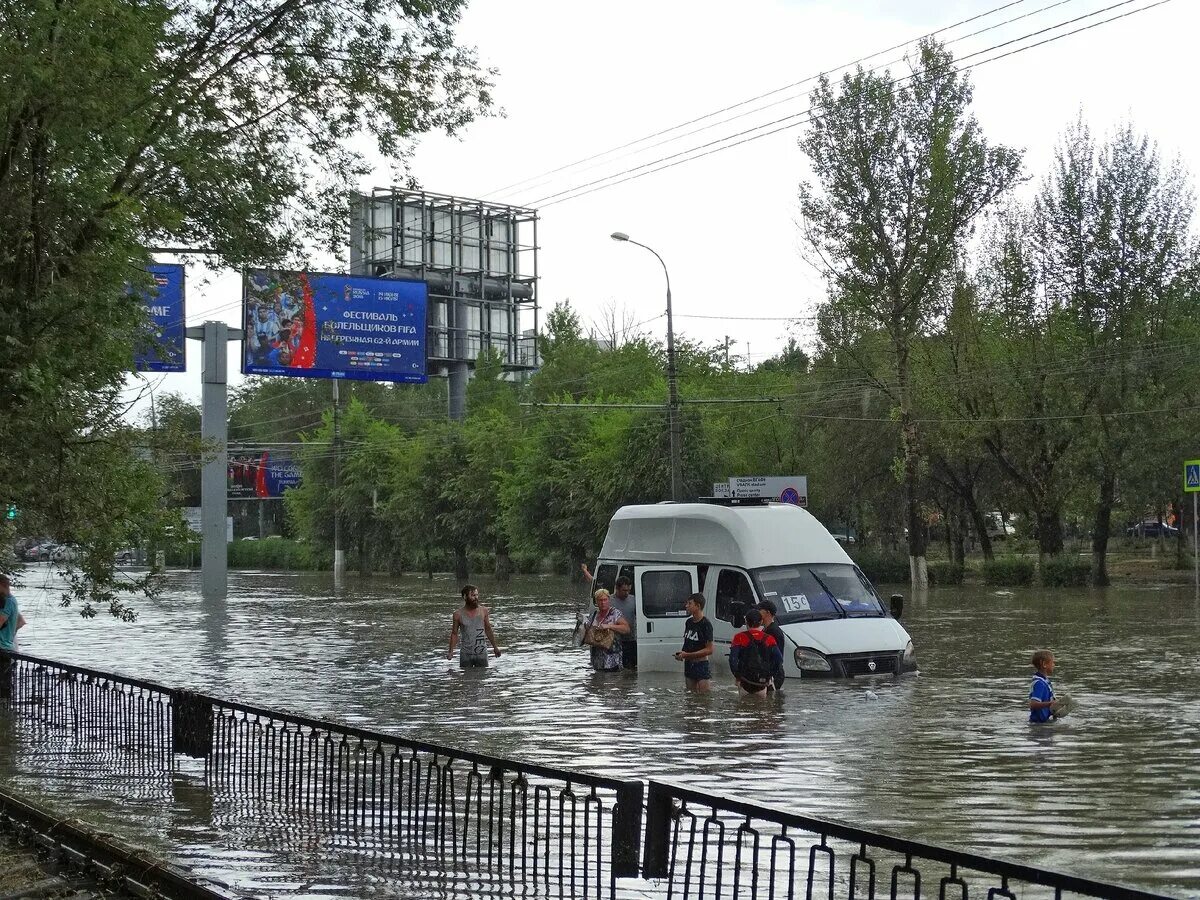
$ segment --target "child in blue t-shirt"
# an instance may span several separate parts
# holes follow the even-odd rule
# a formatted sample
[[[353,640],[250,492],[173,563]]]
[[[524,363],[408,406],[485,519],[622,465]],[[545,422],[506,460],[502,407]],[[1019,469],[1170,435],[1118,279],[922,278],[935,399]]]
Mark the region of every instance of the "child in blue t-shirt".
[[[1029,722],[1039,724],[1048,722],[1054,715],[1054,690],[1050,679],[1055,667],[1055,658],[1049,650],[1038,650],[1033,654],[1032,664],[1036,670],[1031,687],[1028,704],[1030,711]]]

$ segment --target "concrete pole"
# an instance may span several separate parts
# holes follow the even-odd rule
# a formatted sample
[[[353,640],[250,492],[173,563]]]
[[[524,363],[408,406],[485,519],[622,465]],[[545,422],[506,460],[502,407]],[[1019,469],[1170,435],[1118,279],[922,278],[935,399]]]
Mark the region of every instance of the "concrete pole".
[[[340,455],[341,445],[340,422],[340,402],[339,381],[335,379],[332,381],[333,399],[333,459],[334,503],[334,580],[336,585],[341,583],[345,575],[345,554],[342,546],[340,502],[339,496],[340,486]]]
[[[225,322],[208,321],[201,326],[187,328],[187,338],[202,340],[202,438],[206,451],[211,451],[202,468],[201,489],[201,558],[202,596],[206,599],[224,599],[227,594],[227,558],[226,523],[227,519],[228,413],[227,391],[228,361],[227,346],[229,341],[242,339],[244,332],[240,329],[229,328]]]

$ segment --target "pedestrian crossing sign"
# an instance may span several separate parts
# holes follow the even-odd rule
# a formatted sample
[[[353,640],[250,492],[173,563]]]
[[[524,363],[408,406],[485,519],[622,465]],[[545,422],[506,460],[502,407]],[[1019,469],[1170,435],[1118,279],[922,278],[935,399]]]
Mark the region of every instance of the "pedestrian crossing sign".
[[[1184,468],[1184,492],[1200,492],[1200,460],[1185,461]]]

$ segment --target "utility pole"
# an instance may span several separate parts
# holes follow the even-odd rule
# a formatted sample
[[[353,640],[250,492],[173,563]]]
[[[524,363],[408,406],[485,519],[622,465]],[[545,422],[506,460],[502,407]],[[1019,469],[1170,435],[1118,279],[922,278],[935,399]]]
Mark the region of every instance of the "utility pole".
[[[186,328],[186,337],[202,341],[202,439],[214,452],[203,464],[201,478],[201,558],[202,596],[206,599],[223,599],[227,594],[228,550],[227,542],[228,410],[227,385],[228,378],[227,345],[231,341],[244,339],[244,330],[229,327],[225,322],[209,321],[202,325]]]
[[[725,368],[729,369],[730,359],[729,353],[730,345],[730,336],[725,334],[724,341],[724,358]]]
[[[339,493],[340,481],[340,454],[341,446],[339,381],[335,378],[332,382],[333,398],[333,477],[334,509],[333,513],[334,523],[334,574],[335,584],[341,581],[345,574],[345,559],[341,537],[341,518]]]

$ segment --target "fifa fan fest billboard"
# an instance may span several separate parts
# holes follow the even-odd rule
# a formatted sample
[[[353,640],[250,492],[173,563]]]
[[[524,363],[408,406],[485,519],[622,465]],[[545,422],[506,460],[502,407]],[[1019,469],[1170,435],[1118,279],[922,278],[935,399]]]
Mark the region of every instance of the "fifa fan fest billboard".
[[[426,351],[427,286],[424,281],[385,279],[321,273],[253,269],[246,274],[244,285],[245,338],[242,373],[253,374],[421,383],[427,382]]]
[[[151,264],[147,269],[153,279],[153,288],[140,294],[148,312],[146,344],[135,355],[134,367],[136,371],[160,372],[182,372],[186,371],[185,334],[184,267],[178,264]]]
[[[230,454],[227,475],[227,498],[232,499],[280,499],[286,490],[297,486],[301,480],[301,470],[289,456],[273,456],[268,452],[257,454]]]

